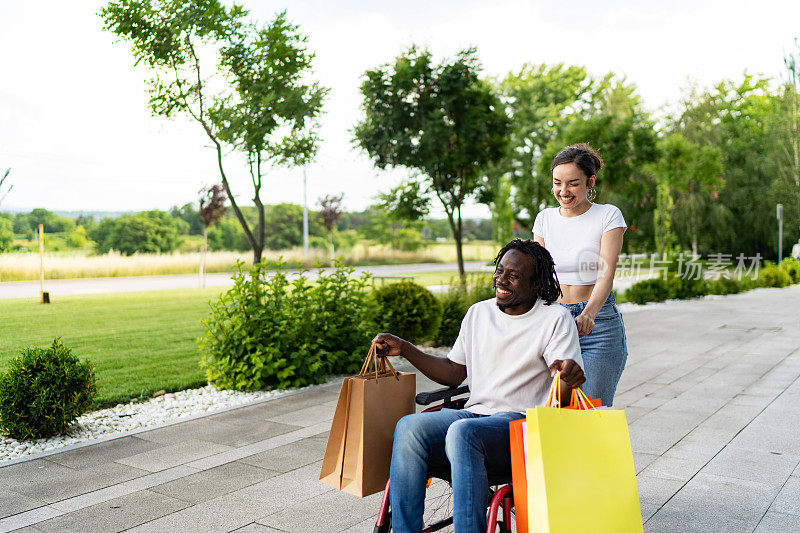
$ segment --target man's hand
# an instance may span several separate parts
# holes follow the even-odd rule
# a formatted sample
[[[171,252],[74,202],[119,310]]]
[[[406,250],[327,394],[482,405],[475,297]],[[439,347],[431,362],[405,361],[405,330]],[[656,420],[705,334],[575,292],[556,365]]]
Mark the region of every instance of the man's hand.
[[[587,335],[591,333],[595,325],[595,320],[583,313],[582,313],[576,317],[575,320],[578,332],[581,335]]]
[[[379,333],[372,341],[376,346],[377,355],[382,356],[401,356],[403,351],[403,345],[407,342],[402,339],[394,335],[387,333]]]
[[[584,373],[581,367],[573,360],[570,359],[566,360],[555,360],[550,367],[552,377],[558,371],[562,372],[560,376],[567,386],[571,388],[575,388],[579,387],[586,381]]]

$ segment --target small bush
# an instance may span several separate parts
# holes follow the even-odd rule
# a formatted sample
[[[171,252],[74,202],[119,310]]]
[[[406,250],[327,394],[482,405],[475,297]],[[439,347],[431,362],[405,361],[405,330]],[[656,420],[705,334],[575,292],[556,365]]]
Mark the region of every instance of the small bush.
[[[461,324],[470,306],[468,301],[466,292],[458,285],[454,286],[450,290],[439,297],[442,309],[442,316],[440,326],[435,338],[436,344],[442,346],[452,346],[457,338],[459,333]]]
[[[708,283],[703,279],[693,279],[670,275],[667,282],[669,289],[669,299],[687,299],[699,297],[708,294]]]
[[[758,280],[761,287],[785,287],[792,284],[792,278],[788,272],[778,266],[771,263],[769,263],[759,271]]]
[[[367,294],[365,289],[369,275],[351,279],[352,268],[339,264],[330,272],[322,271],[313,286],[303,272],[290,282],[282,264],[272,265],[277,271],[269,273],[267,265],[257,264],[244,273],[241,262],[234,276],[234,286],[212,303],[210,316],[202,321],[206,333],[197,341],[204,354],[200,364],[206,371],[209,381],[222,388],[241,390],[298,387],[321,382],[328,373],[350,373],[358,370],[369,345],[370,333],[366,327]]]
[[[57,338],[49,348],[31,347],[21,350],[21,356],[11,360],[6,371],[0,375],[0,432],[18,440],[46,438],[64,433],[73,421],[88,410],[98,389],[93,366],[89,361],[82,362]]]
[[[781,269],[787,272],[791,278],[793,284],[800,283],[800,261],[790,258],[785,258],[779,265]]]
[[[420,285],[410,281],[402,281],[383,286],[374,291],[372,297],[375,304],[374,319],[376,328],[382,331],[393,333],[410,342],[415,343],[434,337],[439,327],[442,317],[442,306],[430,291]]]
[[[666,300],[670,297],[670,289],[666,280],[660,277],[656,278],[646,279],[639,282],[635,283],[626,291],[625,295],[630,302],[641,305],[650,302],[660,302]]]
[[[743,289],[743,284],[735,279],[726,277],[721,277],[708,283],[708,294],[720,295],[735,294],[741,292]]]
[[[452,278],[449,283],[450,289],[445,293],[437,296],[442,306],[442,317],[438,332],[434,339],[435,343],[440,346],[451,346],[455,341],[460,330],[460,325],[470,306],[474,303],[495,297],[490,274],[471,274],[466,277],[466,282],[463,284]]]

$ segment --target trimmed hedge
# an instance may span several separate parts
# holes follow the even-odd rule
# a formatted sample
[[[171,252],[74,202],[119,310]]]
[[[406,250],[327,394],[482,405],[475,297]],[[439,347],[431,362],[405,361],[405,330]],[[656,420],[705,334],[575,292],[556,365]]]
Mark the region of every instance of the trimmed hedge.
[[[78,417],[88,411],[98,388],[93,366],[89,361],[82,362],[56,338],[49,348],[31,347],[23,349],[20,356],[10,361],[7,370],[0,375],[0,432],[19,440],[44,438],[63,434]]]
[[[433,338],[438,331],[442,318],[442,306],[432,293],[424,287],[411,281],[401,281],[383,286],[374,290],[372,297],[374,304],[374,313],[373,318],[376,329],[394,334],[412,343],[416,343]]]

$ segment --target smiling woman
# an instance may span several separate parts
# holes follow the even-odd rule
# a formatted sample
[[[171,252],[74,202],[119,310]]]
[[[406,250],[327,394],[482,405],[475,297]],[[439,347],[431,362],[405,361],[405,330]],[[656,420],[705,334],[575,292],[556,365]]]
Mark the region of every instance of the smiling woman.
[[[583,388],[592,397],[602,399],[604,405],[611,406],[617,386],[627,359],[627,346],[623,321],[611,291],[626,224],[621,212],[614,205],[594,203],[597,174],[604,162],[590,145],[582,143],[565,148],[556,155],[551,165],[553,193],[560,206],[541,210],[535,220],[533,231],[536,242],[547,248],[552,255],[563,293],[558,302],[569,309],[577,325],[587,381]]]

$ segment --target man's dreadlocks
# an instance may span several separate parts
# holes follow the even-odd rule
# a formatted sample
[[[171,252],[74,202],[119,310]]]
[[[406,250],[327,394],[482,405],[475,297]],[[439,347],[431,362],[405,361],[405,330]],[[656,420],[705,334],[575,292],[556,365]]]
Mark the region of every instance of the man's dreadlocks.
[[[550,305],[554,301],[562,294],[555,270],[554,262],[551,256],[547,250],[537,242],[530,240],[513,239],[500,250],[494,261],[495,267],[499,264],[503,256],[510,250],[517,250],[526,254],[532,257],[534,266],[532,278],[532,283],[538,283],[539,288],[537,292],[537,296],[545,301],[545,305]]]

